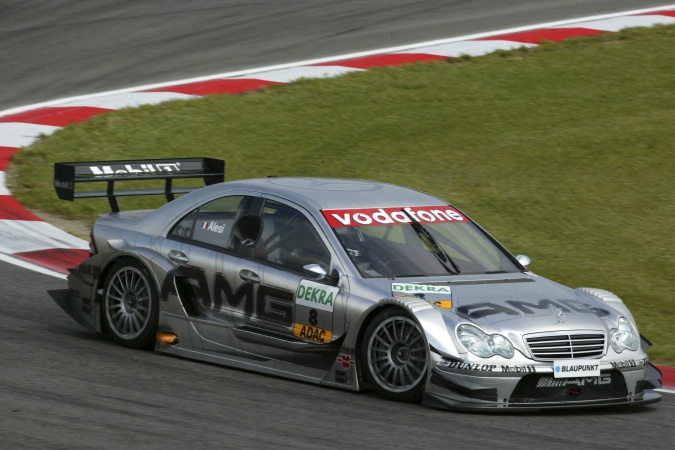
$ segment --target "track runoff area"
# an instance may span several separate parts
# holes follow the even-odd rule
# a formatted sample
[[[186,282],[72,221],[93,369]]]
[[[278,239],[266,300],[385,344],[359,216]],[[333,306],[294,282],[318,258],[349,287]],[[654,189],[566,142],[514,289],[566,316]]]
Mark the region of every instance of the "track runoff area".
[[[191,99],[210,94],[236,94],[270,86],[289,84],[300,78],[327,78],[375,67],[403,65],[409,63],[457,58],[463,55],[480,56],[499,50],[509,50],[524,46],[535,47],[544,40],[557,41],[572,37],[589,36],[620,31],[625,28],[650,26],[675,23],[675,5],[547,23],[378,50],[201,77],[56,100],[7,110],[0,112],[0,237],[0,260],[48,275],[65,279],[69,268],[75,267],[87,257],[89,242],[73,236],[46,222],[23,207],[11,194],[5,183],[5,170],[14,153],[31,144],[41,135],[49,135],[71,123],[85,122],[91,117],[123,108],[157,104],[168,100]],[[675,394],[675,369],[662,367],[664,388],[658,391]]]

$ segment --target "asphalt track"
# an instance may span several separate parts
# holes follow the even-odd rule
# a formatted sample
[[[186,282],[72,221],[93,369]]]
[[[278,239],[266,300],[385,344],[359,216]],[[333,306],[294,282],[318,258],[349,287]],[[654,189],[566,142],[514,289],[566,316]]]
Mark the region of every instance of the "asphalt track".
[[[60,98],[103,91],[337,55],[534,24],[664,5],[668,0],[301,0],[288,1],[270,0],[148,0],[141,2],[134,0],[1,0],[0,8],[0,110]]]
[[[666,394],[662,403],[638,409],[494,416],[453,413],[381,400],[374,395],[345,392],[150,353],[130,351],[87,333],[63,314],[47,295],[46,290],[64,288],[64,281],[0,263],[0,448],[126,448],[175,447],[188,448],[227,447],[365,448],[404,447],[513,448],[534,447],[563,448],[670,448],[674,436],[675,396]],[[177,1],[35,2],[2,0],[0,8],[0,109],[80,94],[222,72],[568,18],[654,6],[665,2],[625,1],[576,1],[540,2],[442,1],[294,2],[292,8],[282,2],[229,2],[227,9],[215,1]]]

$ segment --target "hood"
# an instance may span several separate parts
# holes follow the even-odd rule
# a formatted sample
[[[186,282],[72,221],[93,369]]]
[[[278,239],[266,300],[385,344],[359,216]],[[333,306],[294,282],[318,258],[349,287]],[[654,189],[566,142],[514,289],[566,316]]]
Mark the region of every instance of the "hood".
[[[618,319],[618,312],[600,300],[578,291],[530,274],[521,274],[502,278],[486,277],[456,278],[452,281],[415,283],[397,285],[392,284],[392,293],[418,296],[432,302],[451,300],[451,307],[444,312],[456,316],[459,321],[465,321],[488,327],[494,330],[508,330],[523,333],[529,332],[580,329],[608,330]]]

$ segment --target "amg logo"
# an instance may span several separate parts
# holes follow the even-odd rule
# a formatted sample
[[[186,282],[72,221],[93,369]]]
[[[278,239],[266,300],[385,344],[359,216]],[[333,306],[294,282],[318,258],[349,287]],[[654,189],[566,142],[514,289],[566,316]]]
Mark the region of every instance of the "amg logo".
[[[599,377],[570,378],[568,379],[557,379],[550,377],[546,377],[540,378],[535,388],[547,388],[564,387],[570,385],[578,386],[593,385],[604,385],[611,384],[611,374],[604,374]]]
[[[606,317],[611,313],[607,310],[572,299],[560,299],[556,300],[546,299],[542,299],[536,302],[529,302],[513,300],[504,301],[509,307],[499,303],[483,302],[476,303],[460,306],[457,310],[460,316],[474,319],[478,319],[492,315],[500,315],[504,314],[512,316],[541,314],[545,311],[550,311],[551,307],[557,308],[565,314],[581,313],[582,314],[593,314],[599,317]]]
[[[180,172],[180,162],[174,163],[137,164],[128,164],[116,166],[104,165],[106,166],[91,166],[89,167],[93,175],[97,176],[101,176],[119,174],[141,174],[163,172]]]

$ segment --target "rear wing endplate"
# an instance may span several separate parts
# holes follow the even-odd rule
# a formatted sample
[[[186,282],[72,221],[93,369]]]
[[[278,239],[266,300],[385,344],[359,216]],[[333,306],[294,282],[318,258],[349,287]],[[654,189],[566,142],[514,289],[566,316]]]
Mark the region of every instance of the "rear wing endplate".
[[[172,201],[176,194],[184,194],[200,187],[174,187],[172,182],[176,179],[191,179],[202,178],[206,186],[224,181],[225,161],[211,158],[176,158],[169,159],[123,160],[54,163],[54,186],[59,199],[72,201],[78,198],[86,198],[107,197],[113,212],[120,212],[116,197],[127,196],[154,195],[165,195],[168,202]],[[134,189],[121,190],[116,189],[115,182],[122,181],[139,181],[142,180],[165,180],[164,188]],[[106,189],[94,191],[76,191],[76,184],[98,182],[106,183]]]

